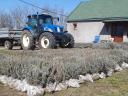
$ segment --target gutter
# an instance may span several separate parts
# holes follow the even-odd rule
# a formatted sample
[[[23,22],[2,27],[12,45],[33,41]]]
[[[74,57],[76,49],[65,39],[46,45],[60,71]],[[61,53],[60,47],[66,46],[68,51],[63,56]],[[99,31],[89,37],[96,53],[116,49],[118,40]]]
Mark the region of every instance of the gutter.
[[[67,22],[69,23],[74,22],[110,22],[123,21],[128,21],[128,17],[108,17],[106,18],[94,18],[82,19],[78,19],[74,20],[76,19],[72,20],[68,20]]]

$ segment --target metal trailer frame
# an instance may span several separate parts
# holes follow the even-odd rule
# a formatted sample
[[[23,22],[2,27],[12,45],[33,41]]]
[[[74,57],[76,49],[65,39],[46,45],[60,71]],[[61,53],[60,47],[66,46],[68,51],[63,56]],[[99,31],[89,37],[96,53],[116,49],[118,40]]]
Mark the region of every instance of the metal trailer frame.
[[[1,28],[0,31],[0,45],[2,45],[3,46],[5,42],[5,41],[9,41],[13,42],[13,45],[20,45],[20,41],[21,35],[22,30],[11,30],[7,28]]]

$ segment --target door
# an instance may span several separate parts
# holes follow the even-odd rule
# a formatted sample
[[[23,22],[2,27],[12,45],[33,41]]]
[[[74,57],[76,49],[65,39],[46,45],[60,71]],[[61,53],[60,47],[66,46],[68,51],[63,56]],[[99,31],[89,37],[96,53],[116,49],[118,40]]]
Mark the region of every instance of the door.
[[[113,39],[114,37],[114,42],[120,42],[118,43],[123,42],[123,35],[125,30],[125,26],[121,23],[114,23],[112,26],[112,31],[111,35]]]

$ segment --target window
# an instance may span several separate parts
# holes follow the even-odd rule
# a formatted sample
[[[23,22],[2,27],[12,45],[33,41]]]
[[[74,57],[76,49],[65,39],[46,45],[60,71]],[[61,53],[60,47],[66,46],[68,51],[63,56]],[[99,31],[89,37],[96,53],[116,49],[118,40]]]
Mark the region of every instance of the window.
[[[123,24],[122,26],[119,22],[119,24],[117,23],[115,24],[113,24],[112,29],[112,34],[110,35],[115,36],[123,36],[124,32],[125,32],[125,28]]]
[[[73,23],[74,30],[77,30],[77,23]]]
[[[45,19],[44,23],[47,24],[52,24],[53,23],[52,18],[48,18],[50,17],[46,18]]]

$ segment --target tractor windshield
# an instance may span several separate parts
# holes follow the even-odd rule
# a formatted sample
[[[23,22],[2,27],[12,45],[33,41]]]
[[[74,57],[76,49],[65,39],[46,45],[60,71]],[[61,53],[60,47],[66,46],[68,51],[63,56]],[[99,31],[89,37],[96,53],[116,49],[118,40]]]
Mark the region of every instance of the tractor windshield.
[[[52,18],[46,18],[44,23],[48,24],[52,24],[53,23]]]
[[[39,24],[53,24],[52,18],[39,18]]]
[[[51,16],[47,15],[39,15],[39,16],[37,20],[37,15],[32,15],[34,16],[28,16],[28,24],[33,25],[37,25],[38,20],[39,20],[39,23],[40,25],[45,24],[53,24],[53,21]]]
[[[39,15],[39,23],[42,24],[53,24],[53,21],[51,16]]]

